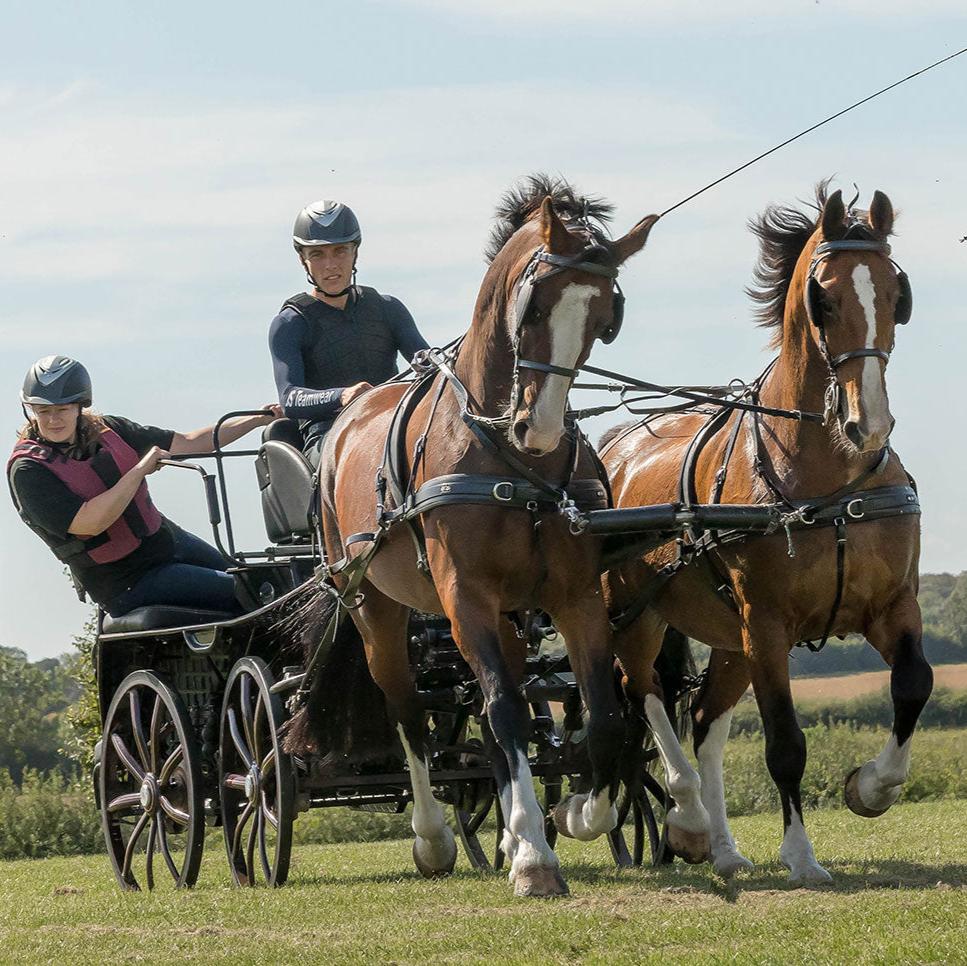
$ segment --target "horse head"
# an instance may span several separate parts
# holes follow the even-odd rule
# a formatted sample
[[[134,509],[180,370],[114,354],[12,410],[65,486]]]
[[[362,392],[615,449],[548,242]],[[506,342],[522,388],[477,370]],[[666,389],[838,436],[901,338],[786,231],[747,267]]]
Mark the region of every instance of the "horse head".
[[[565,411],[570,384],[588,357],[596,339],[613,342],[621,326],[624,299],[616,280],[620,265],[643,247],[658,216],[648,215],[619,240],[611,240],[588,216],[589,203],[574,198],[567,186],[565,196],[547,194],[541,199],[532,199],[530,212],[494,255],[491,270],[485,279],[478,305],[491,305],[497,316],[495,323],[502,328],[514,357],[509,409],[509,440],[516,449],[530,455],[544,456],[558,448],[565,431]]]
[[[908,322],[913,306],[908,278],[891,259],[887,240],[893,229],[894,211],[887,195],[876,190],[868,212],[846,207],[839,189],[825,200],[814,232],[800,256],[789,293],[792,313],[800,320],[807,338],[825,361],[829,379],[826,402],[827,419],[849,444],[863,454],[885,447],[895,422],[891,414],[885,380],[886,366],[894,346],[895,325]]]

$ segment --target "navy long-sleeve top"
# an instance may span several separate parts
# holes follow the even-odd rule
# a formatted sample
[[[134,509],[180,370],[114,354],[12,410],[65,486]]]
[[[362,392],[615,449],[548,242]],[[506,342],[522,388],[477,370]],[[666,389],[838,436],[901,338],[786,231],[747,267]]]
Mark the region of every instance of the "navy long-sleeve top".
[[[341,396],[344,389],[359,382],[382,383],[397,374],[396,356],[399,352],[409,361],[417,351],[428,347],[408,310],[399,300],[367,287],[356,287],[343,311],[316,299],[303,296],[293,297],[272,321],[269,332],[269,345],[280,404],[286,416],[299,420],[306,437],[326,431],[341,408]]]

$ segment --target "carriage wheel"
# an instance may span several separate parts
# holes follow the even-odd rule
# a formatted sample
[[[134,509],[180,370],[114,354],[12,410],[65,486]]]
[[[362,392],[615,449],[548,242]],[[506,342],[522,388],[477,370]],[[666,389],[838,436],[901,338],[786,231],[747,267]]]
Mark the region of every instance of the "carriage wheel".
[[[135,671],[125,678],[114,695],[106,715],[98,780],[98,796],[107,850],[118,882],[125,891],[140,891],[143,882],[149,890],[155,887],[155,856],[159,853],[176,889],[191,887],[198,877],[204,843],[204,815],[201,774],[196,739],[182,699],[167,683],[149,671]]]
[[[230,673],[225,691],[220,728],[219,782],[221,815],[231,872],[236,884],[254,886],[260,879],[272,887],[281,886],[287,878],[291,852],[293,823],[295,812],[295,780],[290,756],[282,752],[279,731],[285,716],[281,698],[270,691],[275,681],[264,661],[256,657],[244,657],[237,662]]]

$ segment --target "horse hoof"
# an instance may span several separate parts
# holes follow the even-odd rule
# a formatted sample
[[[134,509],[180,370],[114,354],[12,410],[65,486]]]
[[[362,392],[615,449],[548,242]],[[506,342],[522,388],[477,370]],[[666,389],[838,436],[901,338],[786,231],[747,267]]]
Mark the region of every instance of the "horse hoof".
[[[519,897],[534,898],[557,898],[569,895],[569,889],[558,868],[553,868],[545,866],[531,866],[516,871],[514,878],[515,895]]]
[[[725,879],[730,879],[739,872],[753,869],[754,865],[751,861],[736,851],[730,851],[713,859],[713,869],[716,874]]]
[[[710,838],[708,832],[690,832],[676,826],[668,824],[667,829],[667,847],[674,854],[690,864],[698,864],[708,861],[711,857]]]
[[[569,838],[575,838],[568,826],[568,816],[570,811],[571,805],[575,798],[575,794],[569,794],[553,808],[552,814],[554,825],[560,835]]]
[[[857,816],[872,818],[879,817],[889,809],[899,796],[899,788],[895,797],[882,808],[871,807],[864,803],[860,796],[859,779],[861,768],[857,766],[846,777],[844,784],[844,798],[846,806]]]
[[[829,872],[818,864],[807,865],[789,874],[789,884],[797,886],[817,886],[829,884],[833,881],[832,877]]]
[[[457,853],[455,841],[448,839],[445,849],[434,849],[427,840],[416,838],[413,843],[412,856],[417,869],[424,878],[430,879],[447,877],[452,874],[455,866]],[[421,856],[420,847],[421,842],[426,843],[426,854]]]

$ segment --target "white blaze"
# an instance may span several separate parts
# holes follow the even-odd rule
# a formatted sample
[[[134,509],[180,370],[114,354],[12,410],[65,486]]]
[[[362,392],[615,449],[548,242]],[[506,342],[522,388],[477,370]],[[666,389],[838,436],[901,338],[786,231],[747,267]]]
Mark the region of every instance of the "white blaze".
[[[571,283],[563,289],[559,299],[552,310],[547,324],[550,332],[550,365],[573,369],[584,345],[589,300],[600,292],[596,286]],[[563,417],[570,380],[566,375],[547,374],[530,415],[530,426],[525,441],[528,446],[547,450],[556,446],[563,432]]]
[[[862,360],[863,364],[860,388],[860,399],[863,417],[871,432],[877,431],[886,435],[889,431],[890,416],[884,386],[883,367],[880,360],[875,357],[867,357]],[[869,266],[860,263],[854,269],[852,278],[857,297],[868,324],[864,348],[875,348],[876,328],[875,305],[875,289]]]

